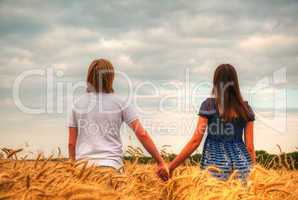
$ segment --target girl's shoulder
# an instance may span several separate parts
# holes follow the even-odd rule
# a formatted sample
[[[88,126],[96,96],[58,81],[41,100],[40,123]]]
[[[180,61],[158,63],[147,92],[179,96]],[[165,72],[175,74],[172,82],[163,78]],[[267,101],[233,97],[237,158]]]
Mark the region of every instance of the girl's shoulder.
[[[244,101],[245,104],[248,112],[249,121],[254,121],[255,119],[255,114],[253,110],[253,109],[248,102],[249,101]]]
[[[202,109],[207,110],[205,109],[211,110],[209,109],[213,110],[211,109],[216,109],[216,99],[213,97],[209,97],[207,98],[202,102],[201,107]]]
[[[204,117],[208,117],[217,113],[216,102],[215,98],[213,97],[209,97],[205,99],[201,104],[199,111],[199,115]]]

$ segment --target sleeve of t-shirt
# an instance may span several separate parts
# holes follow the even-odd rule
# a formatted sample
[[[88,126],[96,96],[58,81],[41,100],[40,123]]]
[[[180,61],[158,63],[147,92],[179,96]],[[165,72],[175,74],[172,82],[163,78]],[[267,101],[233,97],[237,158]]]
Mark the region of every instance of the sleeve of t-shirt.
[[[137,113],[134,107],[132,106],[134,105],[129,104],[131,105],[127,105],[123,110],[122,113],[123,121],[128,125],[135,120],[139,118]]]
[[[76,114],[73,108],[69,113],[68,127],[77,127],[77,119]]]

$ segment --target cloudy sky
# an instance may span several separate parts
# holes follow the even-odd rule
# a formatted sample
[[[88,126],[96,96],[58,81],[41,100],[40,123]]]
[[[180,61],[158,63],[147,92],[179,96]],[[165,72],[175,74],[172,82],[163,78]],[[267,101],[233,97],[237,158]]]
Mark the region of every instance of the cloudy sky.
[[[93,59],[101,57],[110,59],[118,70],[125,73],[133,83],[134,90],[139,83],[150,82],[163,91],[176,94],[175,88],[163,85],[167,83],[184,83],[185,79],[189,79],[190,87],[202,83],[210,83],[214,69],[219,63],[232,63],[238,71],[241,87],[245,97],[255,100],[251,103],[254,108],[262,107],[273,108],[276,101],[276,91],[286,91],[285,102],[288,109],[298,108],[297,102],[298,94],[298,33],[297,18],[298,1],[228,1],[185,1],[181,0],[149,1],[134,0],[112,1],[26,1],[0,0],[0,85],[1,141],[1,145],[17,146],[26,142],[43,144],[44,135],[59,134],[55,140],[47,141],[50,146],[64,145],[66,113],[66,109],[61,113],[55,113],[34,115],[22,112],[14,103],[12,90],[15,80],[25,71],[36,69],[41,70],[50,69],[54,70],[54,82],[63,84],[64,90],[67,84],[85,80],[87,67]],[[20,96],[25,105],[34,109],[44,106],[48,94],[58,95],[56,89],[46,90],[45,77],[35,76],[26,79],[22,82]],[[268,80],[266,89],[259,90],[252,99],[249,92],[264,80]],[[126,85],[121,84],[121,77],[116,84],[116,91],[123,95],[127,89]],[[141,106],[153,109],[152,100],[144,101]],[[198,93],[210,94],[210,88],[203,86]],[[286,81],[281,84],[276,84],[274,74]],[[150,94],[150,87],[142,87],[142,94]],[[54,102],[64,101],[69,91],[65,91],[62,97]],[[296,143],[290,148],[295,148]]]

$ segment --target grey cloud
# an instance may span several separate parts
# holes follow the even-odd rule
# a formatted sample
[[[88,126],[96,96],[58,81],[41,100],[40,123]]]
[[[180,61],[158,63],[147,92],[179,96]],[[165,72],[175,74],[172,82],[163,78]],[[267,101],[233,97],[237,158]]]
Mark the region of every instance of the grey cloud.
[[[66,1],[53,1],[45,3],[22,1],[1,1],[0,15],[6,17],[0,19],[1,25],[0,32],[1,36],[0,43],[3,47],[0,51],[1,73],[13,76],[19,74],[24,69],[49,67],[62,68],[65,72],[65,76],[84,78],[87,67],[93,58],[104,57],[110,58],[118,69],[125,72],[135,79],[156,81],[182,79],[186,67],[190,67],[194,79],[198,81],[212,79],[213,70],[220,62],[229,62],[236,65],[243,82],[248,84],[267,74],[283,66],[287,66],[292,76],[298,75],[297,64],[297,40],[298,30],[296,24],[297,15],[296,10],[298,2],[292,1],[232,1],[228,3],[212,1],[129,1]],[[239,48],[240,43],[254,36],[266,38],[274,35],[294,38],[294,43],[283,45],[272,42],[272,48],[262,48],[254,50]],[[289,80],[294,87],[294,77]]]

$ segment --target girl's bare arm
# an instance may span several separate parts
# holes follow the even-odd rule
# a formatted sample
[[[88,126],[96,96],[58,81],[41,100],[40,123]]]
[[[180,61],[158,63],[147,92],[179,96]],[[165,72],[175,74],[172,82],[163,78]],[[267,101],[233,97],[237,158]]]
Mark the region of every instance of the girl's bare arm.
[[[249,121],[246,126],[245,131],[245,141],[247,148],[248,151],[250,155],[253,162],[254,164],[256,161],[256,156],[254,146],[254,123],[251,121]]]
[[[177,156],[169,165],[169,170],[172,171],[194,152],[196,148],[200,145],[202,139],[207,126],[208,120],[207,118],[203,117],[199,117],[197,124],[196,129],[191,139],[186,145],[183,149]]]

